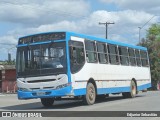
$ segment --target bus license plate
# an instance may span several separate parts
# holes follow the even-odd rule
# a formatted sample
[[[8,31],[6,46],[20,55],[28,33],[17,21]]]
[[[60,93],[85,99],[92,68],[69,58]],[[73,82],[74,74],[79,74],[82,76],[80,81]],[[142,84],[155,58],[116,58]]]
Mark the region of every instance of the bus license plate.
[[[45,94],[45,92],[37,92],[37,94],[36,92],[37,96],[44,96]]]

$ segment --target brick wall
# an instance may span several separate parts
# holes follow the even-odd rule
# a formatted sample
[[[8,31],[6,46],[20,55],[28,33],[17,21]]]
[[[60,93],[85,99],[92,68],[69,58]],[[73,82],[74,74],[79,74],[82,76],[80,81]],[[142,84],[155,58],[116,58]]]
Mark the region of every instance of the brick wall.
[[[2,70],[1,74],[2,72],[2,92],[7,93],[5,92],[10,93],[16,92],[17,89],[16,84],[16,70],[14,69],[9,69],[5,70]]]

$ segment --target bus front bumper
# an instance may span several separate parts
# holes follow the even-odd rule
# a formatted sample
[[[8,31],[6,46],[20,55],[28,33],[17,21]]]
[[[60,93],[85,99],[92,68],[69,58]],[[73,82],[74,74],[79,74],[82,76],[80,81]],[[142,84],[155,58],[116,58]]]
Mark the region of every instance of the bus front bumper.
[[[27,99],[42,98],[49,98],[62,96],[66,96],[71,94],[71,86],[68,86],[60,89],[52,90],[44,90],[30,91],[24,91],[18,90],[17,95],[18,93],[18,99]]]

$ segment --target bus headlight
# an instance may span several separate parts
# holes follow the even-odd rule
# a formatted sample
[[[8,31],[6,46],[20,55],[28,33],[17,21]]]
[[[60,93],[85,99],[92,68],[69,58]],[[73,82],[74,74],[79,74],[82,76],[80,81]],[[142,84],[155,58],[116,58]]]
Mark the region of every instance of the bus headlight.
[[[18,88],[18,90],[23,91],[30,91],[26,88]]]

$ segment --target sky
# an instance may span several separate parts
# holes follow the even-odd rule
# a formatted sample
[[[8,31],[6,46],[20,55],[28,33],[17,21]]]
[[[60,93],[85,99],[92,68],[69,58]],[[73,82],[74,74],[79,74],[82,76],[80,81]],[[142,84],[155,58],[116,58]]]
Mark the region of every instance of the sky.
[[[160,0],[152,0],[154,1],[148,0],[0,0],[0,60],[6,60],[8,52],[12,54],[12,59],[15,59],[16,53],[16,47],[19,37],[25,36],[31,34],[53,31],[71,31],[103,38],[105,38],[105,25],[99,25],[99,22],[114,22],[115,24],[108,25],[108,39],[122,42],[132,44],[137,44],[139,41],[139,28],[137,27],[141,27],[148,21],[149,21],[141,30],[141,38],[146,36],[147,30],[152,24],[160,22],[160,18],[159,14],[160,8]]]

